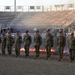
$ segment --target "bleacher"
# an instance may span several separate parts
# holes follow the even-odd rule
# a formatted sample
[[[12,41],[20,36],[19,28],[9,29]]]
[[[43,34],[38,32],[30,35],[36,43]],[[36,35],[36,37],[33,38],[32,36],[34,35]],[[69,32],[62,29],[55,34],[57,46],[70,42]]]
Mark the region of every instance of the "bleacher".
[[[4,25],[4,26],[7,25],[7,26],[16,18],[19,13],[15,12],[0,12],[0,25]],[[3,26],[1,26],[1,27],[2,27]]]
[[[41,29],[46,28],[56,28],[54,27],[58,28],[62,28],[60,27],[64,28],[72,24],[75,20],[75,10],[65,10],[63,11],[55,11],[41,12],[20,12],[22,13],[14,12],[0,12],[0,24],[3,23],[4,23],[8,24],[9,22],[10,27],[17,28],[17,29],[21,29],[24,28],[22,29],[29,28],[31,29],[36,28],[41,28],[39,29],[43,28]]]
[[[20,20],[18,17],[17,20],[19,20],[19,23],[18,21],[17,25],[21,24],[20,25],[28,27],[32,27],[32,26],[37,28],[38,27],[44,28],[42,27],[46,28],[47,27],[54,27],[52,26],[59,27],[66,27],[71,24],[71,23],[75,21],[75,16],[74,18],[75,14],[75,11],[74,10],[70,10],[68,11],[57,11],[43,12],[32,12],[24,13],[20,13],[22,14],[22,18],[20,15]],[[16,20],[15,21],[16,24]]]

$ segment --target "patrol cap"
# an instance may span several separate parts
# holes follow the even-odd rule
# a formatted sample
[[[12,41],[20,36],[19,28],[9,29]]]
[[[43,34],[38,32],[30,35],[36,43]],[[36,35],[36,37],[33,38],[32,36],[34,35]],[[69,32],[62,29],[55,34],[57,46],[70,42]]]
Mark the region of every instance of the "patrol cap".
[[[71,33],[71,35],[74,35],[74,33]]]
[[[61,31],[60,29],[59,33],[63,33],[62,29]]]
[[[18,32],[19,34],[19,31],[15,31]]]
[[[39,32],[39,30],[36,30],[36,32]]]
[[[11,33],[10,29],[8,32],[9,33]]]
[[[50,31],[50,29],[45,30],[48,31]]]
[[[30,31],[26,30],[26,34],[27,33]]]

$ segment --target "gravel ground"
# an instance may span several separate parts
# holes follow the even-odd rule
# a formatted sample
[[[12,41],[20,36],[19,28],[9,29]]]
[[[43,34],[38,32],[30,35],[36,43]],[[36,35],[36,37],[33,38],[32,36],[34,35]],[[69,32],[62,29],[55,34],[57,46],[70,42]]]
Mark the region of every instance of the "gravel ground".
[[[24,57],[24,52],[21,52],[21,56],[16,58],[14,54],[14,51],[12,56],[5,55],[4,57],[1,53],[0,56],[0,75],[75,75],[75,62],[70,62],[69,60],[69,56],[64,56],[64,58],[62,62],[58,61],[58,56],[56,55],[52,55],[51,60],[45,60],[46,56],[46,53],[42,53],[40,54],[40,58],[38,59],[34,59],[35,57],[35,53],[33,52],[31,52],[29,57],[25,58]]]

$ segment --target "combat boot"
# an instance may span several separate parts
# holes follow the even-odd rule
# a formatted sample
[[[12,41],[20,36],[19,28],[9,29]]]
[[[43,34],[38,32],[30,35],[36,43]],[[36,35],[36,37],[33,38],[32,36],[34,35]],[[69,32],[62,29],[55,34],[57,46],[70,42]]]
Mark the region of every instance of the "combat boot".
[[[58,61],[61,61],[61,58],[59,58]]]
[[[50,57],[48,57],[44,60],[50,60]]]
[[[36,55],[35,59],[38,59],[39,57],[39,55]]]

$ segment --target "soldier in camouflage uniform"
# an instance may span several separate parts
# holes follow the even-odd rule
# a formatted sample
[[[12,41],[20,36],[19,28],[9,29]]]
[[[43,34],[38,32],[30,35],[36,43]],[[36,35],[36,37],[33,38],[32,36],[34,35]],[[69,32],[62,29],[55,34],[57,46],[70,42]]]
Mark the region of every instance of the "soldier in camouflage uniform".
[[[26,57],[29,56],[29,50],[31,43],[32,39],[31,41],[31,36],[27,33],[30,31],[26,31],[26,34],[24,36],[24,45]]]
[[[5,33],[2,33],[1,40],[1,46],[2,54],[5,55],[5,51],[6,45],[6,38]]]
[[[63,57],[63,53],[66,42],[66,39],[63,35],[63,31],[60,31],[60,33],[57,39],[57,42],[59,54],[59,61],[61,61]]]
[[[75,40],[74,33],[72,33],[70,38],[68,42],[70,55],[70,60],[71,62],[74,61],[75,53]]]
[[[22,37],[20,35],[18,30],[16,33],[14,44],[15,46],[16,57],[20,55],[20,50],[22,41]]]
[[[53,46],[53,36],[50,32],[50,29],[47,29],[47,31],[45,41],[45,47],[47,52],[47,56],[46,60],[50,59],[51,55],[51,49]]]
[[[40,35],[38,30],[37,30],[35,35],[34,36],[34,47],[36,51],[36,58],[35,58],[36,60],[39,56],[39,50],[42,43],[42,37]]]
[[[12,51],[13,39],[12,35],[11,37],[11,32],[9,30],[6,43],[7,45],[8,54],[11,55]]]

